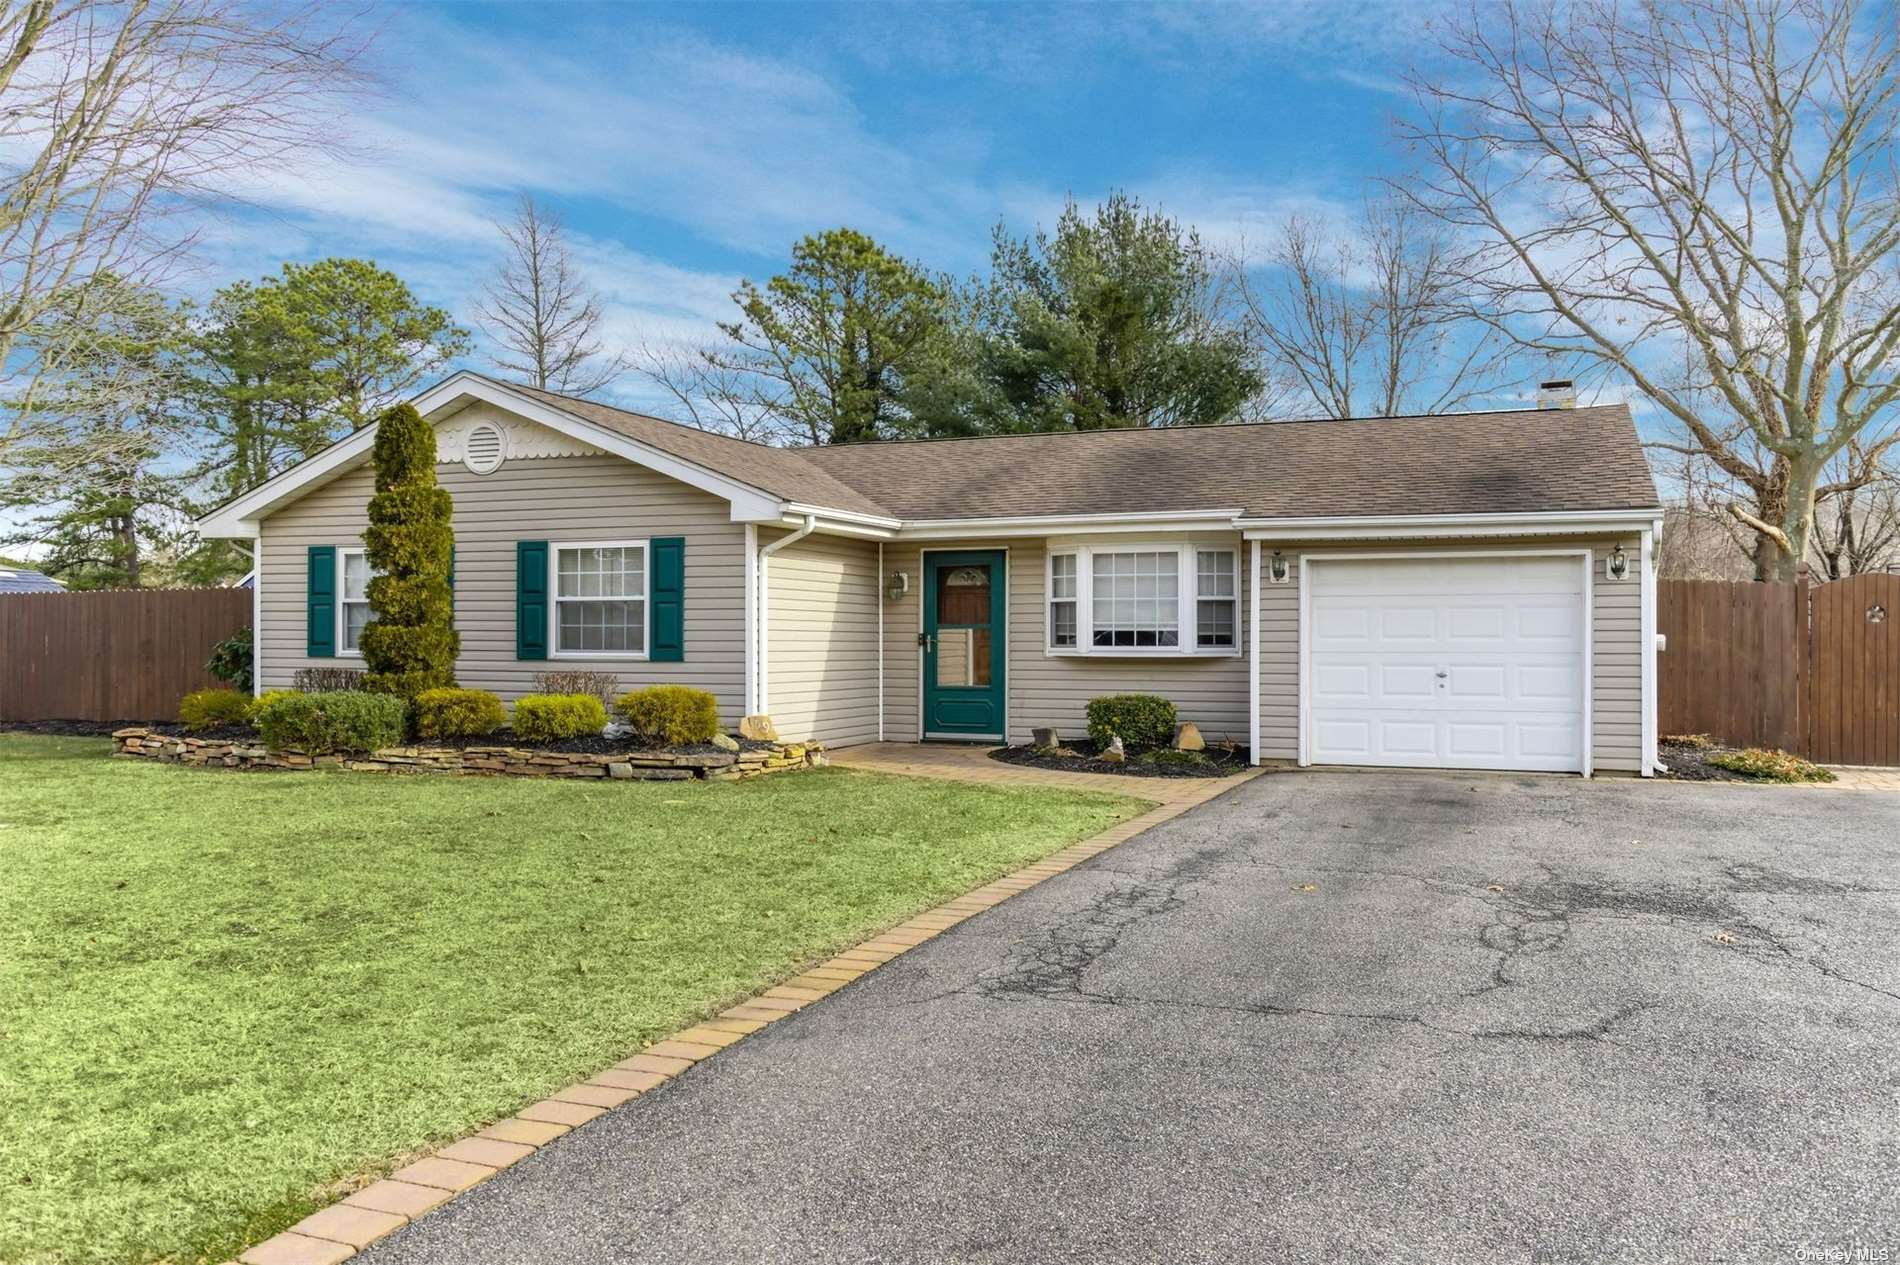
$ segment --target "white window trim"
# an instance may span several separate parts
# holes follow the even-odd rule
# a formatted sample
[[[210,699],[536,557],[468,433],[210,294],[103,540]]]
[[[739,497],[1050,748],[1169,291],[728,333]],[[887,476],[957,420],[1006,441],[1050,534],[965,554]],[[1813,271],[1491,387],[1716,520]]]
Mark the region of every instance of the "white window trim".
[[[549,658],[586,661],[593,660],[644,661],[650,657],[651,633],[651,595],[652,577],[650,537],[619,540],[548,542],[548,616],[547,642]],[[643,591],[640,597],[643,612],[642,629],[643,647],[638,651],[565,651],[560,648],[559,609],[562,601],[599,601],[632,600],[624,598],[561,598],[559,594],[559,556],[561,551],[591,548],[638,548],[642,554]]]
[[[337,546],[336,551],[336,599],[334,645],[336,657],[358,659],[363,657],[360,647],[353,649],[345,649],[346,607],[352,604],[368,605],[367,596],[361,603],[353,603],[345,599],[347,566],[347,557],[353,555],[363,556],[367,553],[363,546]],[[371,614],[373,619],[375,613],[372,607]]]
[[[1046,551],[1043,602],[1045,655],[1049,657],[1146,658],[1237,658],[1242,654],[1240,546],[1237,542],[1140,540],[1055,547]],[[1177,645],[1172,647],[1093,647],[1092,556],[1098,550],[1111,553],[1173,553],[1178,557]],[[1234,557],[1235,594],[1232,599],[1235,616],[1234,645],[1222,647],[1198,646],[1198,568],[1196,554],[1200,552],[1227,552]],[[1076,646],[1056,646],[1053,641],[1053,559],[1058,556],[1076,557]]]

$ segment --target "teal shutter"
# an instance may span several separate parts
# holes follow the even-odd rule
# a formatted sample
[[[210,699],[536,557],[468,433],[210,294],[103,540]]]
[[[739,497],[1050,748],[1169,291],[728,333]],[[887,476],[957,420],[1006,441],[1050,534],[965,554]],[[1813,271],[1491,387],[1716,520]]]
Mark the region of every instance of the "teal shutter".
[[[662,662],[681,662],[684,656],[683,615],[684,589],[684,537],[655,538],[650,541],[651,565],[651,624],[649,642],[649,660]]]
[[[516,655],[518,660],[544,660],[548,658],[548,541],[517,541],[517,576]]]
[[[306,655],[312,658],[328,658],[336,655],[337,549],[332,546],[313,546],[308,549],[307,563],[306,636]]]

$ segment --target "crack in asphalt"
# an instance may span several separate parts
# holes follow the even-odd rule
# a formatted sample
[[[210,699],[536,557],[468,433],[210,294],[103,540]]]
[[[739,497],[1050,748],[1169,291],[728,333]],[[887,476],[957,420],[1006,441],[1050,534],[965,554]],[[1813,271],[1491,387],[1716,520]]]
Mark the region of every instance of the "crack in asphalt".
[[[966,993],[990,999],[1028,998],[1115,1006],[1130,1005],[1182,1008],[1255,1015],[1323,1018],[1410,1025],[1472,1039],[1602,1041],[1629,1019],[1662,1003],[1652,1000],[1630,1002],[1583,1025],[1565,1028],[1464,1028],[1443,1024],[1412,1011],[1353,1011],[1262,1003],[1219,1003],[1090,990],[1083,981],[1089,969],[1113,951],[1130,928],[1188,905],[1181,889],[1237,863],[1306,876],[1347,876],[1376,881],[1404,880],[1458,899],[1474,899],[1489,907],[1493,916],[1476,930],[1479,943],[1496,956],[1488,981],[1455,995],[1458,1002],[1522,985],[1520,965],[1531,957],[1565,950],[1576,919],[1621,921],[1723,932],[1736,951],[1763,961],[1812,970],[1829,979],[1900,1002],[1900,993],[1849,975],[1826,962],[1820,952],[1795,947],[1805,937],[1784,935],[1745,916],[1733,895],[1858,895],[1871,889],[1751,865],[1733,864],[1722,871],[1732,887],[1716,889],[1567,878],[1540,861],[1544,881],[1523,888],[1352,867],[1295,867],[1207,848],[1169,865],[1132,869],[1110,865],[1094,867],[1097,874],[1123,877],[1039,937],[1015,945],[995,969],[943,995]]]

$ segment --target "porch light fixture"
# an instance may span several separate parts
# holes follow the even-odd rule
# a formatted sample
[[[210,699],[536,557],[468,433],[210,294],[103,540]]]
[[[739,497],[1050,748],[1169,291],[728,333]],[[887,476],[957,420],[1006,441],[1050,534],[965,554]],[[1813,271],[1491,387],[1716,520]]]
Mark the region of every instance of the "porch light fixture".
[[[1622,545],[1616,544],[1606,560],[1606,574],[1609,579],[1619,581],[1628,577],[1628,561]]]
[[[886,589],[887,598],[892,602],[900,601],[908,591],[908,574],[903,571],[894,571],[889,578]]]
[[[1290,573],[1289,563],[1283,552],[1276,550],[1271,555],[1268,561],[1268,579],[1270,583],[1287,583]]]

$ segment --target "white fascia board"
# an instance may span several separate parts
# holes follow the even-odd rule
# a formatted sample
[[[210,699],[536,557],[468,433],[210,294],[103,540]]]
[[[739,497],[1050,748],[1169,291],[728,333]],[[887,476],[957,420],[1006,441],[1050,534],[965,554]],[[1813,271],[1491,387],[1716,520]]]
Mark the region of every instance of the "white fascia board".
[[[782,516],[784,502],[778,497],[592,423],[514,391],[484,377],[463,370],[410,399],[412,406],[435,425],[475,400],[481,400],[567,436],[729,501],[733,522],[777,521]],[[255,538],[259,520],[314,485],[367,458],[377,429],[371,424],[203,518],[196,525],[200,534],[210,538]]]
[[[946,539],[1089,534],[1104,534],[1128,531],[1145,533],[1223,530],[1232,528],[1240,511],[1236,509],[1205,510],[1136,514],[1114,513],[1075,515],[1019,516],[940,520],[907,521],[897,533],[900,539]]]
[[[1511,514],[1296,518],[1236,521],[1248,540],[1389,539],[1531,535],[1596,535],[1636,533],[1654,522],[1654,509],[1633,510],[1569,511]]]

